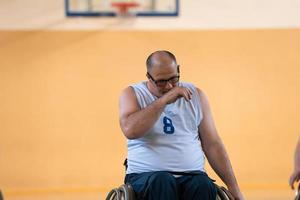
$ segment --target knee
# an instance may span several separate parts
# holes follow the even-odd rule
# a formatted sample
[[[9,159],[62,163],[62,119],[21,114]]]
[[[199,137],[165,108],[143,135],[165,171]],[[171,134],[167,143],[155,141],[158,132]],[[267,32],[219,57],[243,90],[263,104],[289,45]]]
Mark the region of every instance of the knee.
[[[165,200],[176,200],[177,198],[177,194],[176,179],[170,174],[166,172],[154,172],[148,181],[148,185],[146,190],[145,193],[146,199]]]
[[[194,190],[205,191],[211,192],[215,192],[215,190],[216,190],[214,185],[211,179],[210,179],[206,176],[195,176],[193,179],[191,186]]]
[[[199,175],[192,177],[192,178],[185,187],[184,195],[185,199],[199,199],[212,200],[216,199],[216,189],[211,179],[209,179],[209,177],[205,175]]]
[[[171,174],[167,172],[156,172],[150,177],[149,182],[149,184],[152,185],[161,185],[159,186],[164,187],[171,186],[176,187],[176,181],[172,174]]]

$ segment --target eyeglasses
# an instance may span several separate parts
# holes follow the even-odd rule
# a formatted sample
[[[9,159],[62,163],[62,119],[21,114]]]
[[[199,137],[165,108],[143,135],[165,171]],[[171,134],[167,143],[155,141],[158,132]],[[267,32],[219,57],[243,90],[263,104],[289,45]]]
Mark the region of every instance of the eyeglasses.
[[[157,87],[163,87],[167,85],[167,83],[176,84],[179,80],[180,76],[178,76],[180,75],[174,76],[166,80],[155,80],[147,71],[147,76],[154,82]]]

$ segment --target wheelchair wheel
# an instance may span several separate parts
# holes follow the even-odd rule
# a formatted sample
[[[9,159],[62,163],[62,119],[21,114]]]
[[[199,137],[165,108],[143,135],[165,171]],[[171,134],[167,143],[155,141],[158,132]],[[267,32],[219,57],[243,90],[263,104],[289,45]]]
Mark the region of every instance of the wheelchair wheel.
[[[119,187],[120,188],[115,188],[111,190],[108,194],[106,198],[106,200],[135,200],[135,195],[132,186],[124,184]]]
[[[217,191],[217,195],[216,200],[234,200],[233,196],[231,194],[226,188],[222,186],[217,186],[219,185],[215,184]]]
[[[300,185],[299,185],[297,194],[295,198],[295,200],[300,200]]]
[[[125,184],[124,184],[120,186],[120,187],[112,189],[108,194],[106,198],[106,200],[135,200],[135,194],[131,185]],[[217,191],[217,193],[216,200],[234,200],[233,196],[230,193],[226,188],[222,186],[217,186],[219,185],[215,184]],[[296,200],[300,200],[300,199],[296,199]]]

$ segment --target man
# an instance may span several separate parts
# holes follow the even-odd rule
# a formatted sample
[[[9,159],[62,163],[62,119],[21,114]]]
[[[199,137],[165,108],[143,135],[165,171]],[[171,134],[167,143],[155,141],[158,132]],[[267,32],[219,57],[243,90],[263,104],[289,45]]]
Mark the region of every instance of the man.
[[[294,170],[290,177],[289,182],[290,185],[293,190],[294,188],[294,184],[300,180],[300,139],[298,139],[298,140],[295,151],[294,156]]]
[[[137,196],[137,199],[160,200],[174,200],[179,199],[190,200],[197,199],[206,200],[211,199],[215,200],[216,196],[216,189],[212,181],[205,172],[204,167],[204,153],[212,167],[224,182],[235,198],[239,200],[243,198],[236,180],[229,160],[225,149],[217,133],[207,99],[203,92],[189,83],[179,82],[179,66],[174,55],[167,51],[156,51],[149,56],[147,60],[147,75],[148,81],[139,83],[126,88],[122,93],[120,99],[120,124],[122,131],[128,140],[128,167],[126,173],[125,182],[131,184]]]

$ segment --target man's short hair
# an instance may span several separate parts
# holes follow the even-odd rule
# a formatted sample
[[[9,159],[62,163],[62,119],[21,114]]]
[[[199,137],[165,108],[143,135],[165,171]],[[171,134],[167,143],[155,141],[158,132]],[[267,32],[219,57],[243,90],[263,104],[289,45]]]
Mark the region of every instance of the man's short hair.
[[[165,54],[167,56],[176,63],[177,66],[176,56],[175,58],[174,54],[166,50],[158,50],[160,51],[156,51],[150,54],[148,57],[146,61],[147,71],[148,71],[153,67],[154,59],[155,58],[153,58],[155,54]]]

